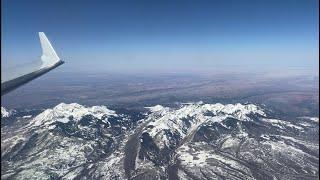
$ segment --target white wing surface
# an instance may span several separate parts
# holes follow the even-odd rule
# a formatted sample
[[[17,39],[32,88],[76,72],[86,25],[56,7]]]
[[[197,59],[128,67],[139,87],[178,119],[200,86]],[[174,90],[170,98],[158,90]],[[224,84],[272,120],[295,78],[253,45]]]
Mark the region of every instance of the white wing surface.
[[[40,61],[38,61],[8,69],[4,69],[2,74],[1,85],[1,95],[3,95],[11,91],[44,74],[64,63],[58,56],[46,36],[43,32],[39,32],[39,36],[42,50],[42,55]]]

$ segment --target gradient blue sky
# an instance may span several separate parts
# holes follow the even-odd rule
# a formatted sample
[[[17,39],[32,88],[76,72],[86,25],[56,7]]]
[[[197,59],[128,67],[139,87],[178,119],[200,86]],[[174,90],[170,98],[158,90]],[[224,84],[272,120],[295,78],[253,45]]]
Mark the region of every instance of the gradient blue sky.
[[[33,61],[40,57],[41,53],[37,32],[41,31],[45,32],[59,55],[67,63],[58,71],[92,71],[115,72],[119,71],[142,72],[154,71],[165,72],[206,71],[233,69],[249,70],[303,68],[318,72],[318,46],[319,36],[318,11],[319,5],[317,0],[249,0],[193,1],[181,0],[177,1],[149,0],[107,1],[63,0],[27,0],[2,0],[2,67]]]

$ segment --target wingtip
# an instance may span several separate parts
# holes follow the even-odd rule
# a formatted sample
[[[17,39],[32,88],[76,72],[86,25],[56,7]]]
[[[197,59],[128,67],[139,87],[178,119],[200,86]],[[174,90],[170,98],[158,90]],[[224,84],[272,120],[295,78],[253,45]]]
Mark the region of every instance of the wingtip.
[[[39,36],[42,36],[46,34],[43,32],[38,32]]]
[[[50,42],[44,33],[45,32],[39,32],[39,36],[42,50],[42,54],[41,59],[43,63],[44,66],[52,65],[60,61],[60,59],[56,53]]]

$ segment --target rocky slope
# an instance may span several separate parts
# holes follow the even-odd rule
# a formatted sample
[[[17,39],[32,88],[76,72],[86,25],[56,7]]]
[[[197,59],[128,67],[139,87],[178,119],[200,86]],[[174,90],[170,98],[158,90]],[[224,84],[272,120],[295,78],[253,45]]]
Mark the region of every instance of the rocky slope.
[[[174,109],[157,106],[150,108],[151,113],[147,116],[150,121],[145,127],[141,135],[139,151],[135,168],[131,176],[134,179],[143,179],[142,172],[155,174],[153,178],[160,177],[174,179],[180,178],[185,179],[215,179],[219,178],[226,179],[271,179],[275,178],[280,179],[314,179],[319,176],[319,155],[318,122],[311,119],[298,120],[293,121],[269,118],[268,115],[272,116],[271,112],[266,113],[264,110],[252,104],[243,105],[239,104],[231,105],[194,103],[181,106],[180,108]]]
[[[145,111],[122,109],[110,109],[105,106],[97,106],[87,107],[76,103],[68,104],[63,103],[34,115],[21,119],[17,118],[16,123],[2,126],[1,131],[6,134],[2,139],[1,158],[2,179],[40,179],[145,179],[279,179],[317,179],[319,175],[319,122],[317,117],[298,117],[294,119],[286,119],[277,115],[273,112],[252,104],[207,104],[201,102],[195,103],[181,104],[177,107],[165,107],[158,105],[151,107],[147,107]]]
[[[23,179],[21,178],[34,179],[40,178],[48,179],[52,178],[54,179],[63,177],[70,179],[81,177],[100,177],[104,176],[104,173],[108,173],[108,163],[107,159],[108,157],[115,161],[110,155],[115,155],[115,151],[121,142],[118,140],[123,138],[125,132],[131,128],[137,118],[110,110],[104,106],[100,106],[86,107],[75,103],[69,104],[62,103],[51,109],[48,109],[31,119],[29,123],[22,127],[17,129],[15,135],[2,141],[3,148],[1,152],[2,162],[2,178],[12,179],[10,178]],[[101,167],[97,167],[100,162],[103,167],[98,173],[94,172]]]

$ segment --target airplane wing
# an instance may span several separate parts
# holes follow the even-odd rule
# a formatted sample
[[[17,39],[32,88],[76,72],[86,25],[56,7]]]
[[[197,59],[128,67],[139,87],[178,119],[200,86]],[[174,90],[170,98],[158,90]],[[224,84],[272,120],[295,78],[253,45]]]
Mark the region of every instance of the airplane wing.
[[[2,71],[1,88],[1,96],[21,86],[42,75],[59,66],[64,63],[58,56],[46,36],[43,32],[39,32],[40,44],[41,42],[42,54],[41,59],[42,60],[31,63],[5,70]]]

